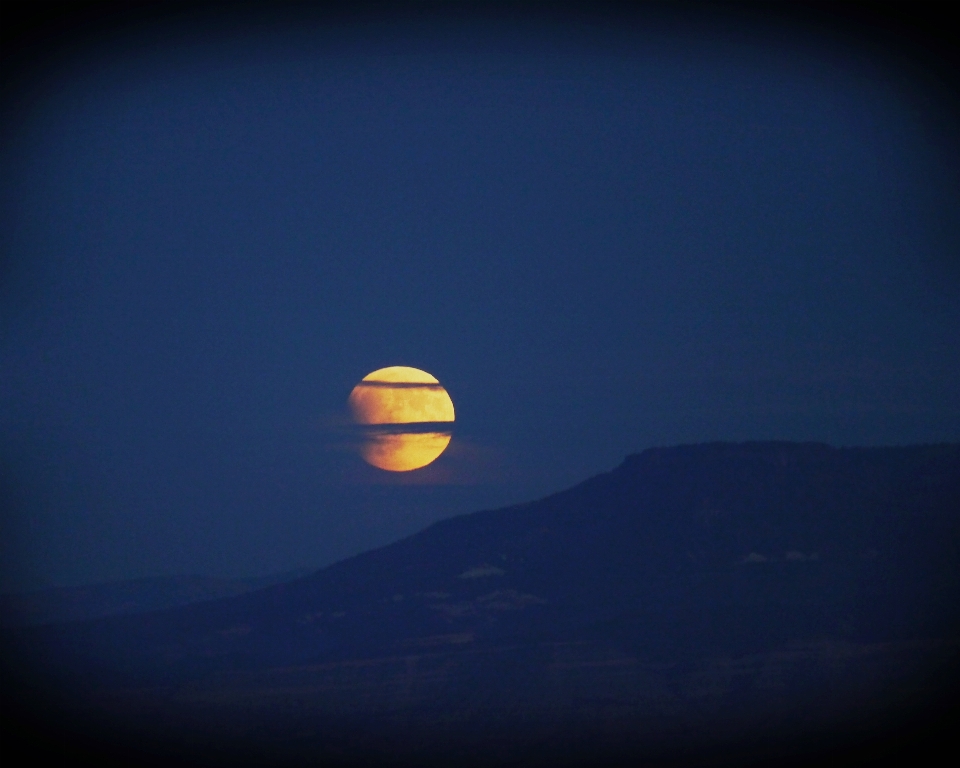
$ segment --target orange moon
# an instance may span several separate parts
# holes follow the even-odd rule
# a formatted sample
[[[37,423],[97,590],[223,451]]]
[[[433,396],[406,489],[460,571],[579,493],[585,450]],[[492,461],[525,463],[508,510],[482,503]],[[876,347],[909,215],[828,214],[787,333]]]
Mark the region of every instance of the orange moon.
[[[424,371],[406,366],[392,366],[374,371],[363,378],[353,389],[348,400],[354,421],[358,424],[374,428],[367,432],[360,452],[366,462],[381,469],[396,472],[412,471],[430,464],[442,454],[451,440],[451,431],[435,428],[445,423],[453,423],[455,419],[454,407],[448,393],[435,377]]]

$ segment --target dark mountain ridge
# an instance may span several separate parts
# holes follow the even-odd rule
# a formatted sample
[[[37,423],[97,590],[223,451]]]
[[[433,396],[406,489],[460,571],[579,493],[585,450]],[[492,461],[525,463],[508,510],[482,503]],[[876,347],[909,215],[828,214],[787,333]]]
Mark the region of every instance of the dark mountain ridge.
[[[230,598],[165,611],[23,630],[8,635],[10,653],[61,690],[103,691],[164,686],[167,707],[175,707],[177,686],[224,696],[255,696],[273,685],[312,685],[310,709],[343,712],[348,698],[363,689],[362,702],[351,704],[357,717],[387,709],[423,724],[480,696],[487,714],[509,710],[528,716],[535,700],[548,709],[576,694],[590,705],[573,719],[610,720],[596,702],[616,700],[630,723],[648,716],[649,701],[671,701],[672,712],[703,712],[701,701],[674,682],[649,683],[651,669],[716,678],[717,665],[747,658],[751,707],[765,707],[762,680],[773,664],[779,670],[778,700],[806,701],[803,691],[838,685],[838,668],[874,686],[909,677],[915,683],[947,668],[955,657],[960,599],[960,445],[835,449],[826,445],[768,442],[651,449],[627,458],[619,467],[543,500],[447,519],[397,543],[351,558],[303,578]],[[379,659],[382,676],[344,682],[344,670]],[[726,706],[738,697],[728,676],[713,700]],[[557,682],[556,669],[579,668],[577,683]],[[402,695],[392,666],[399,659],[408,666]],[[410,678],[409,663],[437,666]],[[408,699],[417,685],[434,692]]]

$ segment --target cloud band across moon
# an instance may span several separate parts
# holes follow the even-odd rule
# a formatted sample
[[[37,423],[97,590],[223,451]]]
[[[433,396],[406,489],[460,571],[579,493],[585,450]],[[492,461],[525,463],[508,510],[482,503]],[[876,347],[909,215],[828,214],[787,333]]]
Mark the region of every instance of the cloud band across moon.
[[[428,384],[408,382],[398,382],[368,381],[363,380],[356,387],[365,389],[370,388],[397,389],[416,389],[431,390],[441,392],[446,392],[445,388],[439,384]]]
[[[357,425],[355,428],[359,434],[365,436],[379,434],[400,434],[434,432],[443,432],[452,434],[451,422],[417,422],[413,423],[381,424]]]

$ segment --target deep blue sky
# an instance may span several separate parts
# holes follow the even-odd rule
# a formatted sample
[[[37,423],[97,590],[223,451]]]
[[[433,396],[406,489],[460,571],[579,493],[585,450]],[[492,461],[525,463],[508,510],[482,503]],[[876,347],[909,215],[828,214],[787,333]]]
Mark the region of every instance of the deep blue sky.
[[[364,20],[250,25],[229,20],[148,25],[62,50],[8,103],[3,125],[2,237],[8,261],[0,331],[0,453],[5,481],[3,588],[76,583],[154,574],[250,575],[329,562],[396,539],[444,516],[536,498],[613,467],[627,454],[650,446],[718,440],[783,439],[871,445],[960,440],[960,288],[954,263],[960,232],[953,128],[922,77],[853,42],[793,26],[726,23],[606,24],[600,19],[512,18],[505,14],[487,20]],[[451,450],[427,470],[400,479],[363,466],[343,429],[347,394],[373,368],[400,364],[428,369],[448,388],[459,415]]]

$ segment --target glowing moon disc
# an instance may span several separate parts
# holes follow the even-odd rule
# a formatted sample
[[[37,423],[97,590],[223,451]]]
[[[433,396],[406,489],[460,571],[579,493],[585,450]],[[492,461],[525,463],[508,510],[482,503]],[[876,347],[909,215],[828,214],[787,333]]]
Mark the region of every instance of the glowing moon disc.
[[[355,422],[361,425],[375,427],[367,432],[360,450],[364,460],[381,469],[398,472],[414,470],[430,464],[443,453],[451,439],[450,431],[438,429],[443,423],[454,423],[454,407],[449,395],[436,378],[422,370],[401,366],[393,366],[374,371],[366,376],[351,392],[348,401]]]

